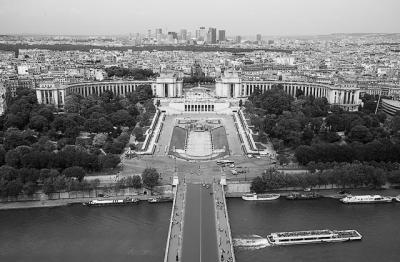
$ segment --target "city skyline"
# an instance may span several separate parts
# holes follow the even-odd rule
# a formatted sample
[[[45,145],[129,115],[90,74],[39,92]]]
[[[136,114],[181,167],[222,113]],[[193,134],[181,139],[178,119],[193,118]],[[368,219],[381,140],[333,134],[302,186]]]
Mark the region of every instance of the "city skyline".
[[[340,33],[398,33],[397,26],[400,20],[395,11],[400,7],[400,2],[395,0],[385,0],[380,2],[373,0],[354,0],[350,2],[345,0],[327,1],[307,0],[303,1],[287,0],[252,1],[254,4],[227,1],[223,0],[216,3],[208,0],[197,3],[178,0],[164,1],[151,0],[143,2],[120,0],[109,3],[103,0],[97,1],[88,0],[83,2],[79,1],[22,0],[18,1],[2,0],[0,4],[0,22],[2,26],[0,34],[88,35],[123,35],[131,33],[144,33],[150,29],[161,28],[177,32],[181,29],[195,30],[202,26],[209,28],[225,29],[228,35],[252,35],[261,34],[265,36],[280,36],[313,35]]]

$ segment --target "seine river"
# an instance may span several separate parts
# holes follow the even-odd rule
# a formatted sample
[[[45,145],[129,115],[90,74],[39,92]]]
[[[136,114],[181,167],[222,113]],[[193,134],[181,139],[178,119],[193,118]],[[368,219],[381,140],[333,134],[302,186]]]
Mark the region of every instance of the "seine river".
[[[153,204],[141,203],[139,205],[112,207],[87,207],[79,205],[64,207],[21,210],[0,211],[0,261],[39,261],[43,262],[58,261],[100,261],[114,262],[133,261],[158,262],[163,260],[168,231],[169,221],[172,204],[168,203]]]
[[[369,205],[343,205],[338,200],[328,199],[301,201],[290,201],[283,199],[261,203],[250,202],[239,199],[227,199],[233,237],[236,244],[235,251],[237,262],[298,262],[302,261],[325,262],[373,262],[377,261],[392,262],[399,261],[400,253],[400,203]],[[171,203],[153,204],[141,203],[133,206],[91,208],[78,205],[66,207],[0,211],[0,261],[69,261],[109,261],[117,262],[130,261],[159,262],[163,260],[171,208]],[[357,229],[363,236],[363,240],[358,242],[272,247],[266,246],[264,237],[271,232],[322,229]],[[259,246],[248,246],[244,240],[257,240]]]
[[[310,262],[372,262],[379,261],[390,262],[400,261],[400,203],[361,205],[345,205],[334,199],[327,199],[300,201],[292,201],[284,199],[269,202],[259,203],[244,201],[240,199],[229,199],[227,203],[233,237],[236,244],[235,251],[237,262]],[[353,242],[275,247],[266,246],[263,238],[271,232],[322,229],[357,229],[363,236],[363,240]],[[257,240],[257,246],[249,246],[244,240]]]

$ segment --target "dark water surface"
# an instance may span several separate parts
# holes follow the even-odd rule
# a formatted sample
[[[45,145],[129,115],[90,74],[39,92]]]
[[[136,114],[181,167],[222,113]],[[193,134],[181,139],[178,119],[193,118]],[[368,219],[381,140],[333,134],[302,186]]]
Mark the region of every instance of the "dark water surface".
[[[112,262],[132,261],[159,262],[163,260],[168,231],[169,221],[172,204],[168,203],[153,204],[142,203],[138,205],[113,207],[92,207],[76,206],[22,210],[0,211],[0,261],[39,261],[43,262],[52,261],[94,261],[99,262],[103,261]]]
[[[327,199],[300,201],[291,201],[284,199],[260,203],[238,199],[228,199],[227,203],[233,237],[238,241],[245,239],[253,239],[265,236],[272,232],[320,229],[357,229],[363,236],[363,240],[353,242],[273,247],[252,248],[248,247],[236,247],[235,251],[237,262],[289,262],[293,261],[334,262],[392,262],[400,261],[400,203],[356,205],[345,205],[334,199]]]

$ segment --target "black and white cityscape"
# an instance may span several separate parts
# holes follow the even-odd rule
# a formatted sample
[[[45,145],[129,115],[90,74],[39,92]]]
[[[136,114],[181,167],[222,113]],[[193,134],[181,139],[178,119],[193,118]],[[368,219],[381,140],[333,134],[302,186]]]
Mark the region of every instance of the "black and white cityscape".
[[[400,101],[400,2],[395,0],[266,0],[262,1],[120,0],[0,0],[0,261],[196,262],[356,262],[399,262],[400,226]]]

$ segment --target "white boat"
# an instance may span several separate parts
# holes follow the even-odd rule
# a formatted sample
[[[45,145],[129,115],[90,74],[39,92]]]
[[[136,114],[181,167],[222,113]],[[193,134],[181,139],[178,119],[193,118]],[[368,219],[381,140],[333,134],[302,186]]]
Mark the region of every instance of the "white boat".
[[[139,199],[135,199],[127,197],[128,198],[122,199],[96,199],[82,204],[89,206],[98,206],[115,205],[120,205],[133,204],[137,204],[139,203]]]
[[[339,200],[343,203],[350,204],[374,203],[387,203],[392,202],[392,198],[379,195],[363,195],[353,196],[349,195],[351,196],[347,196]]]
[[[244,200],[251,201],[266,201],[275,200],[279,198],[280,196],[280,194],[263,194],[249,193],[251,194],[246,194],[242,195],[242,199]]]
[[[323,230],[298,231],[290,232],[282,232],[272,233],[266,237],[271,245],[285,245],[308,244],[319,243],[340,242],[356,240],[362,240],[362,235],[355,230],[332,230],[327,229]]]

